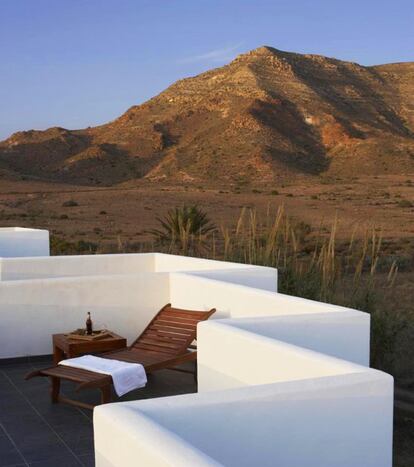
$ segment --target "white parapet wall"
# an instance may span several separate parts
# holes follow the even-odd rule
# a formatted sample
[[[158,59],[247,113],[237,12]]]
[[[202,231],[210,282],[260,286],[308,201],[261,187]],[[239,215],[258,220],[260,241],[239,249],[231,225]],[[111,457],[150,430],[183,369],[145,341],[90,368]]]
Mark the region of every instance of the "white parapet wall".
[[[341,375],[259,385],[180,396],[99,406],[94,411],[95,453],[97,467],[134,467],[138,465],[157,467],[215,467],[219,466],[234,467],[391,467],[393,392],[393,379],[375,370],[365,371],[355,366],[355,373],[350,366],[349,371]]]
[[[71,277],[96,276],[124,274],[150,273],[155,272],[155,255],[150,253],[148,254],[119,254],[97,255],[52,256],[48,257],[12,258],[0,258],[0,263],[1,281],[44,279]]]
[[[220,261],[163,254],[156,253],[155,258],[155,271],[162,272],[189,272],[191,276],[215,279],[221,282],[228,282],[234,284],[246,285],[250,287],[267,290],[273,292],[277,292],[277,270],[273,268]]]
[[[135,465],[188,467],[209,466],[247,467],[254,466],[317,467],[392,467],[393,379],[388,375],[369,368],[370,317],[366,314],[346,308],[288,296],[264,288],[248,287],[235,273],[238,283],[220,279],[221,271],[181,271],[170,274],[170,302],[179,307],[204,310],[217,307],[215,318],[198,325],[198,394],[101,406],[95,409],[94,418],[96,465],[100,467],[131,467]],[[250,285],[259,282],[262,271],[249,277]]]
[[[15,227],[8,227],[6,228],[0,228],[0,257],[20,257],[43,256],[49,256],[49,232],[46,230]]]
[[[163,305],[169,302],[178,307],[205,310],[215,307],[218,311],[207,321],[198,326],[198,394],[104,405],[94,410],[96,467],[169,466],[182,467],[213,466],[246,467],[250,466],[317,467],[392,467],[393,382],[391,376],[369,368],[370,316],[358,311],[277,293],[277,270],[270,268],[156,254],[96,255],[63,257],[0,258],[0,358],[51,353],[51,334],[70,331],[84,324],[87,310],[91,312],[96,326],[108,327],[131,340],[135,338]]]
[[[225,324],[220,319],[216,322],[211,322],[204,326],[200,325],[198,332],[198,392],[227,389],[249,385],[265,384],[341,375],[366,369],[362,366],[357,370],[354,364],[345,360],[334,358],[326,354],[312,350],[312,346],[325,347],[304,334],[303,337],[304,344],[300,346],[290,344],[289,341],[267,337],[261,334],[232,325],[232,320],[227,320]],[[342,329],[338,328],[335,333],[339,340],[349,339],[348,328]],[[273,320],[265,320],[267,326],[273,326],[277,329],[279,318]],[[324,333],[319,328],[318,332],[321,340],[325,338]],[[344,349],[341,356],[346,358],[349,349]],[[292,320],[292,325],[300,320],[301,316],[296,316],[296,320]],[[331,353],[339,353],[335,344]],[[289,334],[295,334],[293,327]],[[305,318],[310,320],[309,315]]]
[[[96,327],[106,327],[128,338],[129,343],[136,338],[160,308],[171,300],[169,265],[172,270],[194,269],[195,273],[203,275],[217,268],[225,281],[239,283],[255,283],[260,276],[266,288],[277,290],[277,273],[276,269],[213,261],[205,261],[194,258],[184,258],[168,255],[149,253],[145,254],[90,255],[18,258],[0,258],[0,359],[5,358],[47,354],[51,352],[51,334],[69,331],[84,326],[87,311],[91,312]],[[160,269],[157,262],[163,264]]]
[[[127,338],[130,343],[141,333],[157,311],[169,301],[169,281],[168,274],[143,273],[126,275],[77,277],[12,281],[0,282],[0,358],[6,358],[48,354],[52,353],[51,335],[55,333],[64,333],[84,326],[89,311],[96,328],[107,328]]]

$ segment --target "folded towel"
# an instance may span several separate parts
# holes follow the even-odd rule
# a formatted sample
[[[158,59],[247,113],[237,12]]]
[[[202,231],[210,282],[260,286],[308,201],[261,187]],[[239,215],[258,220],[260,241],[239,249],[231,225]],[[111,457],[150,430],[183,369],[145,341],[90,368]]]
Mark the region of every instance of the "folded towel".
[[[97,357],[90,355],[86,355],[81,357],[63,360],[58,364],[87,370],[112,376],[114,387],[118,396],[121,396],[132,390],[146,386],[147,380],[146,373],[144,368],[141,364],[125,362],[111,359]]]

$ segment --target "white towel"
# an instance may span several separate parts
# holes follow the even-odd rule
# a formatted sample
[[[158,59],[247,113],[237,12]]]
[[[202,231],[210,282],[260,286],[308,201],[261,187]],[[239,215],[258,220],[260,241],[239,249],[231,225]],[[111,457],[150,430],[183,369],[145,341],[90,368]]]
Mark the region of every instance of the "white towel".
[[[132,390],[146,386],[147,380],[146,373],[143,365],[139,364],[98,357],[90,355],[86,355],[80,357],[63,360],[59,362],[59,365],[63,365],[87,370],[112,376],[114,387],[118,396],[121,396]]]

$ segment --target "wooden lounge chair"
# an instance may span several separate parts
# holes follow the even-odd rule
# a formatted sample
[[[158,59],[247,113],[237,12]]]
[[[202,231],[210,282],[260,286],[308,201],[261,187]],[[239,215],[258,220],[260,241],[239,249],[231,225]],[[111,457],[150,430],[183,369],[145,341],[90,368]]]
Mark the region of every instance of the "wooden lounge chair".
[[[128,348],[109,352],[100,355],[101,357],[142,364],[148,374],[158,370],[174,367],[185,362],[197,360],[196,350],[191,349],[191,344],[196,338],[196,328],[198,323],[207,319],[217,310],[213,309],[207,312],[178,309],[167,304],[157,314],[138,338]],[[61,365],[57,365],[46,369],[37,370],[26,375],[25,380],[38,376],[51,378],[51,396],[52,402],[63,402],[87,408],[93,408],[92,405],[60,396],[60,380],[68,380],[78,383],[76,391],[88,388],[98,388],[101,392],[101,403],[111,402],[111,394],[112,377],[108,375]]]

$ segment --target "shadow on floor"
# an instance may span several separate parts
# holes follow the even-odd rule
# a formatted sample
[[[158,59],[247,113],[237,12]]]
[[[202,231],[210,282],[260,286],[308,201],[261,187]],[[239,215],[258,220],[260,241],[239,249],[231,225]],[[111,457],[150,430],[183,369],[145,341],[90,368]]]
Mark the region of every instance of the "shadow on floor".
[[[49,394],[49,381],[45,378],[35,378],[25,382],[24,377],[30,371],[51,365],[51,361],[47,362],[43,358],[42,361],[23,362],[0,364],[0,467],[24,466],[49,467],[95,466],[94,457],[92,411],[61,404],[51,404]],[[193,375],[170,370],[163,370],[149,376],[147,387],[132,392],[119,399],[114,396],[114,401],[136,400],[197,392]],[[72,398],[95,404],[99,402],[99,391],[84,391],[80,393],[74,393],[74,385],[65,381],[62,385],[62,393]]]

